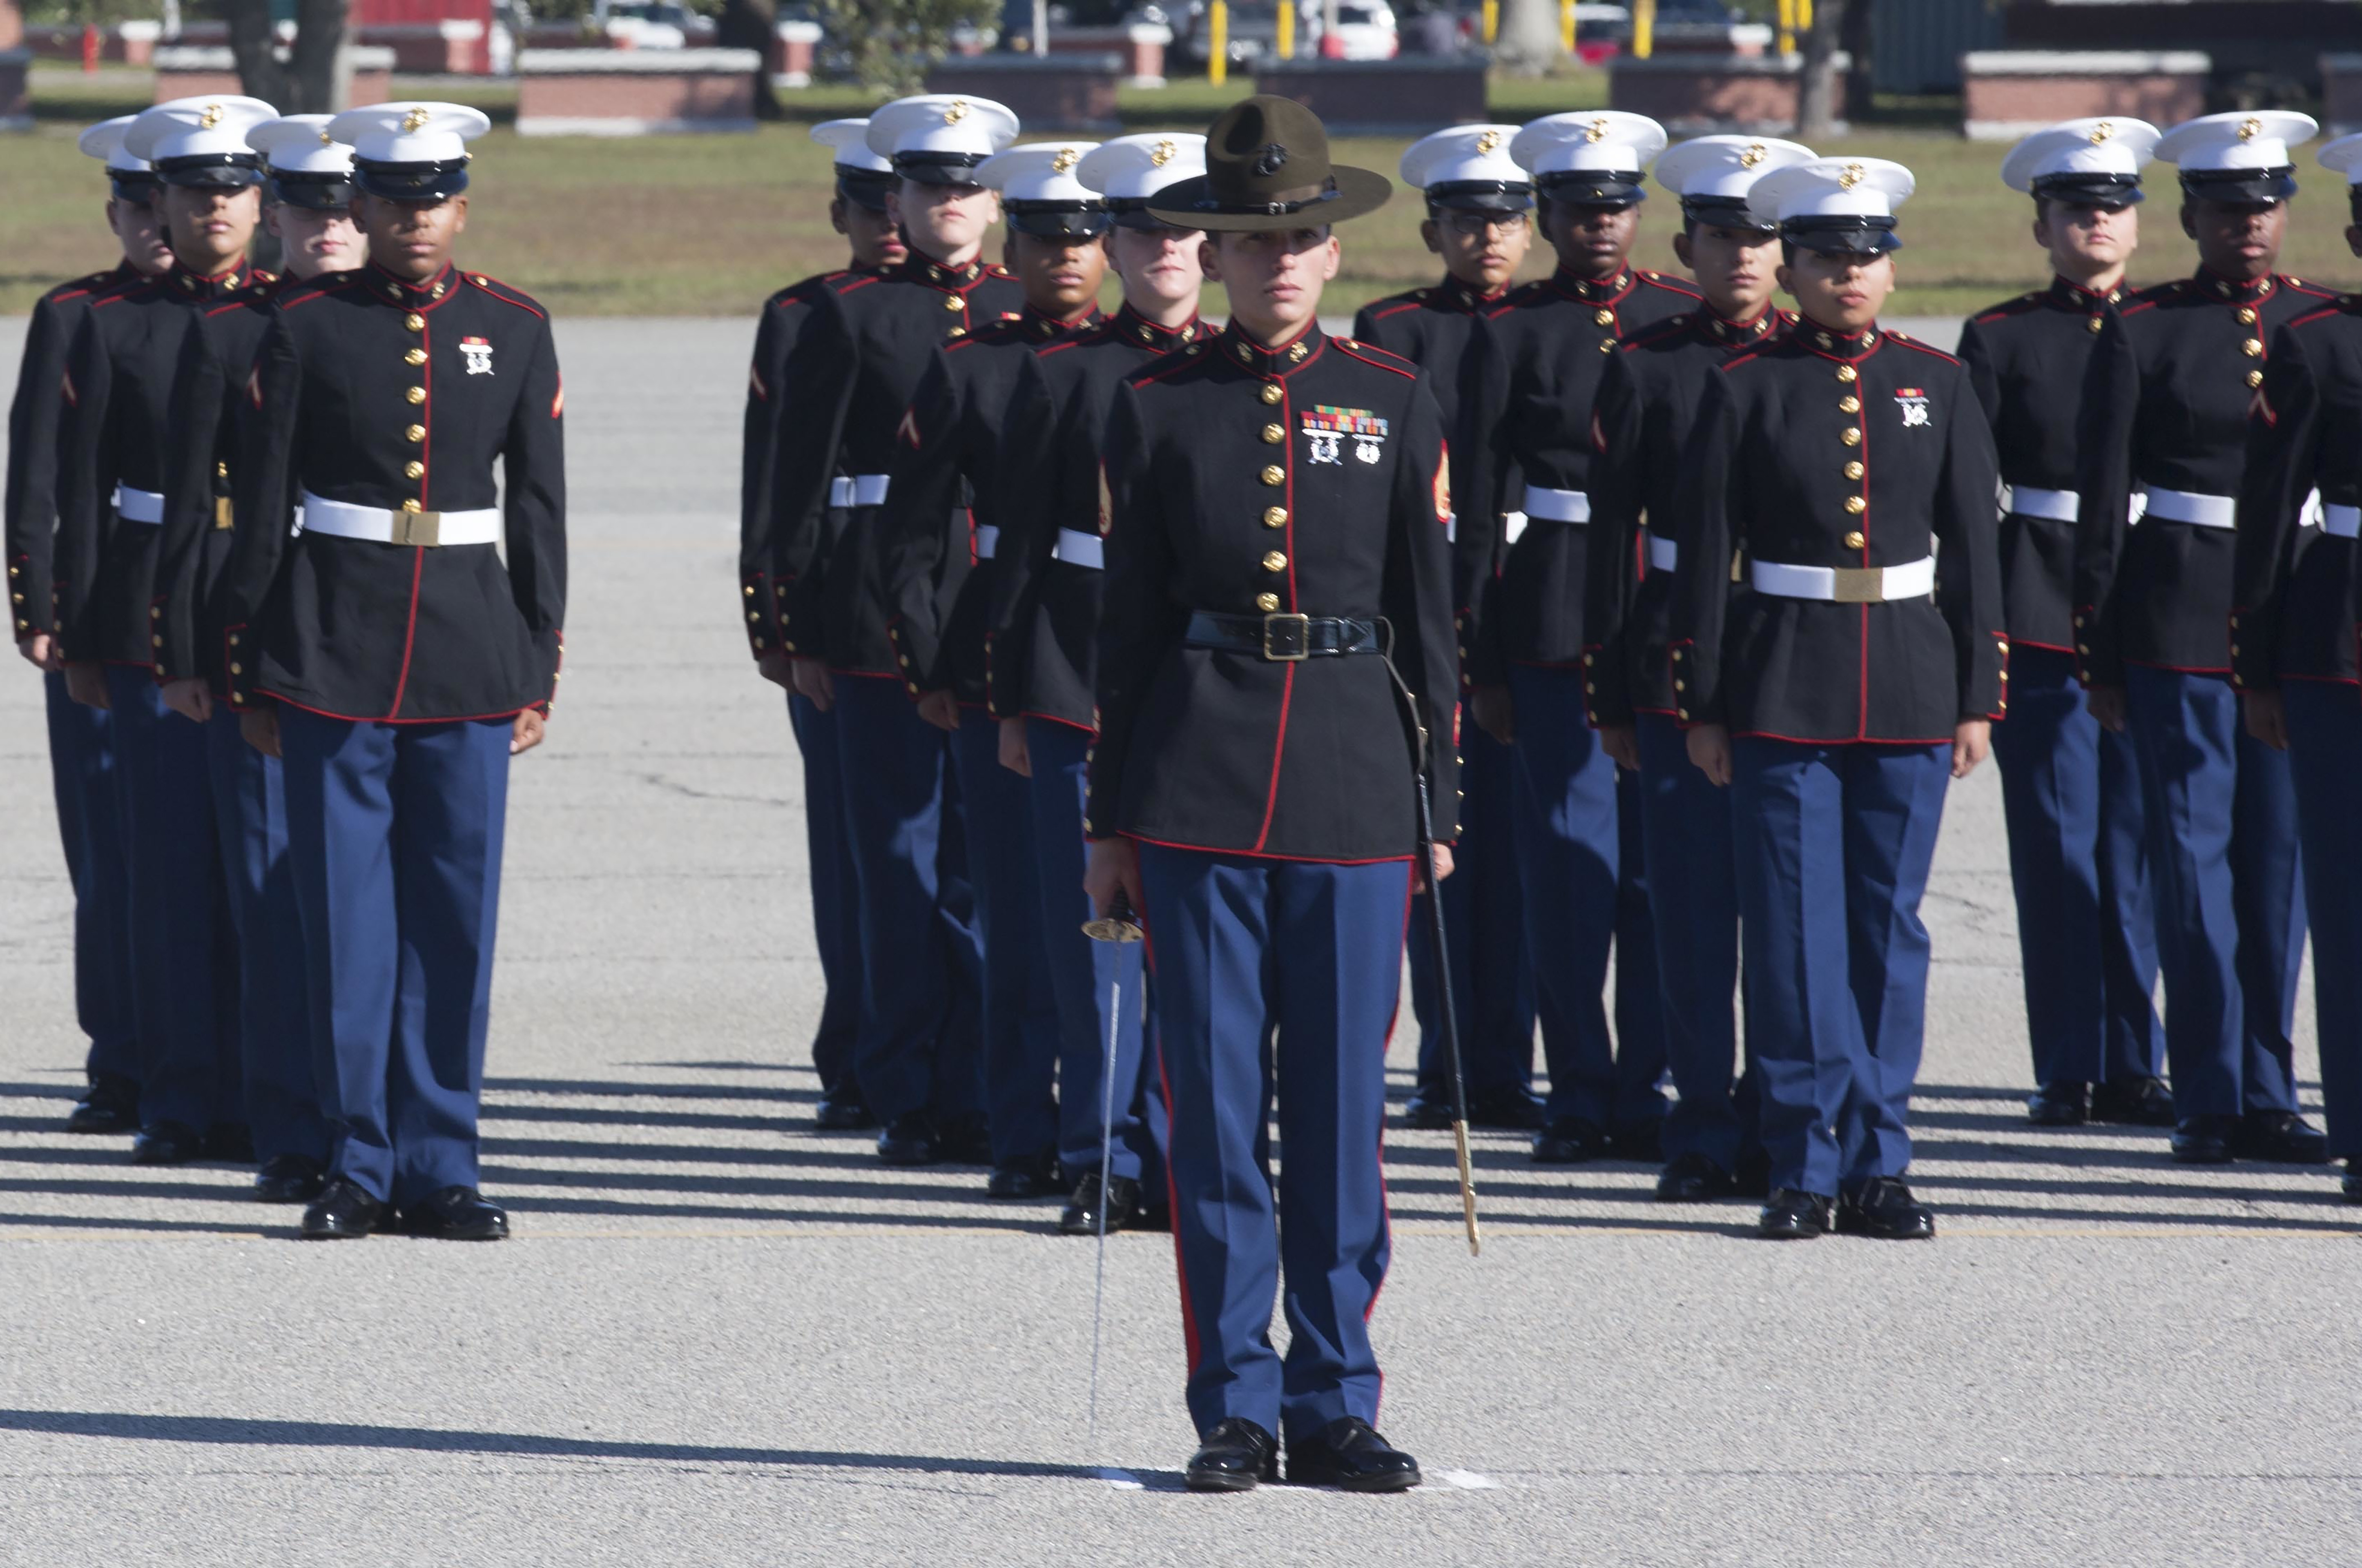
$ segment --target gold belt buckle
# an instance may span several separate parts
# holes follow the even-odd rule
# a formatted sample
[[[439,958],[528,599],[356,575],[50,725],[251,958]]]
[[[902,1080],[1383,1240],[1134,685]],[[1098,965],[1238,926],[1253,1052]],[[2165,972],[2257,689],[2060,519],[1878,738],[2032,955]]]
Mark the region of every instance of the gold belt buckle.
[[[1264,616],[1263,626],[1263,657],[1270,662],[1300,662],[1308,658],[1309,630],[1309,615],[1298,613],[1275,613]]]
[[[234,527],[233,502],[230,497],[216,497],[213,527],[218,531],[227,531]]]
[[[1841,603],[1876,603],[1884,601],[1883,568],[1835,568],[1835,601]]]
[[[441,513],[437,511],[425,510],[414,511],[399,510],[392,513],[394,522],[392,543],[398,545],[430,547],[438,545]]]

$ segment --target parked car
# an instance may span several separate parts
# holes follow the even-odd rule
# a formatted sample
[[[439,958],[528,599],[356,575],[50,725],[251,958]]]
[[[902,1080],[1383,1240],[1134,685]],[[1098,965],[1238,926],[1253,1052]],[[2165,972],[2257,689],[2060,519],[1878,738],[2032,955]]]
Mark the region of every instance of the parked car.
[[[620,48],[675,49],[711,43],[716,29],[712,21],[671,0],[599,0],[593,10],[594,25]]]
[[[1337,48],[1329,57],[1353,60],[1389,60],[1400,51],[1398,22],[1387,0],[1340,0]],[[1228,9],[1227,56],[1232,67],[1249,67],[1267,56],[1276,56],[1278,6],[1268,0],[1233,0]],[[1202,65],[1210,59],[1209,0],[1189,0],[1182,16],[1174,25],[1183,57]],[[1296,47],[1299,59],[1320,55],[1324,14],[1322,0],[1297,0]]]

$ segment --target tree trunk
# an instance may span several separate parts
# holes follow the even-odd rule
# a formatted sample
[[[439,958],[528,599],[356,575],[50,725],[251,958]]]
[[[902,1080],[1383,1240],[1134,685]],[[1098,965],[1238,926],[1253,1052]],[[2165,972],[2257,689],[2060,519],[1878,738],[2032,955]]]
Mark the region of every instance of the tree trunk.
[[[1871,0],[1857,0],[1844,8],[1837,45],[1849,57],[1845,82],[1846,119],[1856,124],[1873,119],[1873,80],[1876,6]]]
[[[1811,144],[1837,136],[1840,122],[1836,101],[1837,74],[1834,69],[1837,38],[1849,8],[1844,0],[1819,0],[1815,7],[1813,24],[1802,41],[1800,111],[1797,138]]]
[[[269,0],[223,0],[223,11],[227,22],[234,61],[245,94],[289,109],[290,78],[274,55],[275,35]]]
[[[335,113],[349,106],[350,75],[349,51],[346,46],[348,0],[297,0],[297,30],[288,64],[292,95],[299,103],[291,112]]]
[[[768,121],[782,118],[784,112],[772,85],[769,63],[778,16],[775,0],[727,0],[716,28],[719,47],[754,49],[760,58],[755,73],[754,101],[756,118]]]
[[[1501,65],[1517,75],[1540,75],[1562,59],[1559,0],[1501,0],[1495,53]]]

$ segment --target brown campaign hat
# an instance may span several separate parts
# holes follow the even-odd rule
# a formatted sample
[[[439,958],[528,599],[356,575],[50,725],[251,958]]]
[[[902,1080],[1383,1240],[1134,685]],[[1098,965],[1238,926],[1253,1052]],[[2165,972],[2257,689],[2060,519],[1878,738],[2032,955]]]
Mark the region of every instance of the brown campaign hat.
[[[1246,232],[1337,223],[1377,209],[1390,198],[1392,183],[1376,171],[1330,163],[1327,134],[1317,115],[1296,100],[1258,94],[1231,105],[1208,130],[1205,175],[1167,185],[1156,192],[1148,210],[1155,218],[1180,228]]]

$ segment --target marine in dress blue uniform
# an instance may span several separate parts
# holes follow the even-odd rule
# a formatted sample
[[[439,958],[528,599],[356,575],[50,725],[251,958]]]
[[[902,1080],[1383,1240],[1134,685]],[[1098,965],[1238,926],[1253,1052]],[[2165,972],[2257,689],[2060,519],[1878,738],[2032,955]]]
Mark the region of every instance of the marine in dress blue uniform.
[[[2138,119],[2072,119],[2023,139],[2003,161],[2003,181],[2035,198],[2038,234],[2079,277],[2058,271],[2049,285],[1978,313],[1963,328],[1958,350],[1992,425],[2004,484],[2000,544],[2012,650],[2013,715],[1992,738],[2003,794],[2036,1091],[2027,1109],[2036,1125],[2077,1125],[2090,1119],[2170,1125],[2172,1104],[2161,1080],[2163,1034],[2152,1003],[2158,963],[2137,758],[2129,735],[2103,729],[2089,711],[2076,678],[2071,580],[2080,499],[2076,488],[2083,389],[2101,334],[2128,293],[2121,280],[2145,164],[2160,133]],[[2095,243],[2121,247],[2105,270]],[[2097,233],[2078,251],[2071,224]]]
[[[215,809],[205,731],[168,709],[152,669],[160,641],[153,623],[174,395],[187,342],[205,309],[234,299],[256,280],[242,253],[259,214],[260,157],[246,144],[246,130],[277,115],[255,98],[178,99],[143,111],[125,135],[126,149],[152,162],[160,183],[218,195],[209,209],[231,226],[221,242],[194,229],[180,236],[170,271],[94,296],[69,354],[59,488],[56,628],[70,682],[82,681],[112,714],[118,804],[127,853],[133,1005],[141,1048],[141,1131],[133,1157],[142,1164],[177,1165],[200,1157],[250,1158],[238,1049],[238,957],[215,847]]]
[[[466,144],[488,127],[479,111],[447,104],[400,102],[338,114],[325,129],[355,148],[356,215],[371,242],[369,265],[309,280],[281,293],[248,378],[231,555],[213,598],[230,697],[256,744],[281,751],[292,866],[309,970],[317,1082],[334,1137],[327,1189],[303,1216],[307,1238],[353,1238],[396,1221],[411,1234],[475,1241],[505,1237],[507,1213],[480,1193],[479,1126],[511,755],[537,742],[559,677],[566,579],[563,389],[547,315],[527,296],[448,258],[469,177]],[[281,525],[302,508],[300,533]]]
[[[814,1123],[822,1131],[858,1130],[873,1124],[852,1077],[851,1060],[859,1032],[863,979],[857,879],[847,838],[836,717],[794,689],[788,651],[767,635],[758,646],[758,668],[787,691],[788,713],[800,755],[813,934],[824,992],[811,1049],[820,1090]],[[833,148],[832,225],[852,243],[848,267],[801,280],[775,292],[763,303],[750,369],[743,443],[741,554],[753,559],[767,554],[780,451],[797,437],[783,425],[787,365],[819,293],[833,282],[876,275],[907,258],[907,249],[885,209],[896,181],[890,161],[867,147],[866,117],[825,121],[811,129],[811,139]],[[832,506],[824,515],[821,557],[844,523],[844,508]],[[764,620],[749,583],[741,593],[750,618]]]
[[[1515,765],[1509,750],[1478,727],[1468,726],[1460,736],[1462,791],[1454,874],[1440,888],[1471,1124],[1538,1130],[1543,1116],[1531,1090],[1535,1013],[1534,982],[1526,938],[1511,797]],[[1517,126],[1459,126],[1422,137],[1405,152],[1398,170],[1405,183],[1424,192],[1428,212],[1421,232],[1431,250],[1447,257],[1447,274],[1440,284],[1374,301],[1356,314],[1354,336],[1424,367],[1450,432],[1478,400],[1470,382],[1480,364],[1469,350],[1481,313],[1501,303],[1529,240],[1533,178],[1509,153]],[[1455,1120],[1427,920],[1415,916],[1410,924],[1412,1003],[1421,1031],[1417,1083],[1407,1118],[1415,1128],[1448,1129]],[[1491,515],[1454,519],[1455,603],[1464,642],[1478,593],[1492,587],[1497,533]],[[1454,494],[1474,494],[1473,470],[1483,459],[1479,443],[1455,438],[1450,453]],[[1464,234],[1494,247],[1506,266],[1497,284],[1485,278],[1485,249],[1458,242]]]
[[[81,151],[104,161],[109,181],[108,221],[126,248],[116,267],[61,283],[44,293],[32,311],[9,417],[5,499],[5,547],[14,633],[19,652],[42,671],[53,795],[64,856],[73,896],[74,998],[77,1021],[90,1042],[85,1060],[87,1091],[66,1118],[65,1130],[91,1135],[137,1131],[138,1067],[128,928],[127,868],[116,801],[110,713],[72,700],[55,649],[52,592],[60,430],[66,356],[92,300],[169,266],[171,256],[150,206],[153,170],[121,145],[135,116],[125,115],[90,126],[78,138]]]
[[[1399,357],[1319,330],[1319,285],[1338,265],[1332,222],[1374,209],[1390,190],[1381,175],[1331,165],[1320,122],[1294,101],[1257,96],[1227,109],[1208,133],[1208,175],[1165,188],[1149,210],[1168,223],[1216,231],[1207,254],[1231,292],[1231,326],[1125,378],[1106,440],[1108,567],[1098,682],[1101,724],[1088,778],[1093,890],[1104,908],[1121,885],[1144,913],[1172,1124],[1169,1178],[1187,1350],[1187,1406],[1202,1444],[1187,1473],[1192,1489],[1239,1490],[1275,1477],[1282,1437],[1292,1482],[1387,1492],[1418,1484],[1417,1463],[1376,1434],[1380,1376],[1367,1328],[1390,1252],[1381,1157],[1385,1042],[1397,994],[1417,831],[1414,766],[1424,766],[1433,800],[1454,801],[1457,699],[1443,427],[1424,372]],[[1263,1156],[1266,1026],[1276,1020],[1272,1075],[1284,1156],[1275,1191]],[[1293,1331],[1284,1361],[1268,1336],[1275,1292]]]
[[[1628,263],[1645,164],[1666,145],[1663,128],[1641,115],[1603,111],[1550,115],[1527,125],[1511,144],[1511,157],[1535,173],[1546,233],[1561,249],[1561,268],[1486,313],[1476,340],[1478,401],[1463,412],[1464,442],[1485,445],[1473,494],[1461,508],[1470,517],[1498,518],[1496,582],[1463,620],[1474,717],[1499,739],[1513,737],[1514,801],[1528,940],[1551,1086],[1533,1157],[1546,1163],[1577,1163],[1609,1154],[1653,1161],[1661,1154],[1665,1060],[1654,945],[1642,867],[1636,783],[1625,781],[1585,719],[1583,663],[1593,401],[1607,360],[1624,336],[1697,307],[1690,287]],[[1611,947],[1617,962],[1617,1027],[1611,1042],[1603,998]]]
[[[1202,135],[1144,132],[1098,145],[1076,164],[1074,177],[1108,206],[1111,245],[1187,245],[1186,293],[1176,301],[1134,300],[1088,332],[1051,342],[1021,361],[1001,444],[997,565],[986,644],[988,707],[1004,729],[1021,737],[1043,911],[1040,926],[1058,1019],[1059,1159],[1072,1191],[1059,1227],[1072,1235],[1165,1223],[1164,1112],[1139,967],[1115,944],[1090,941],[1080,929],[1091,912],[1081,888],[1087,844],[1083,827],[1087,762],[1098,718],[1093,694],[1104,572],[1100,466],[1107,416],[1124,377],[1198,340],[1196,231],[1175,229],[1147,211],[1156,191],[1205,172]],[[1107,1081],[1107,1041],[1116,1038],[1114,1078]],[[1103,1146],[1109,1165],[1103,1189],[1099,1167]]]
[[[2237,514],[2234,613],[2239,651],[2233,663],[2250,735],[2288,753],[2293,780],[2312,961],[2328,1155],[2347,1160],[2342,1192],[2348,1202],[2362,1202],[2362,827],[2355,812],[2354,780],[2362,773],[2362,695],[2356,663],[2357,534],[2362,534],[2362,301],[2345,295],[2295,317],[2272,334],[2252,412]],[[2347,136],[2320,149],[2318,161],[2346,178],[2354,222],[2345,231],[2348,245],[2362,256],[2362,136]]]
[[[1880,328],[1871,314],[1891,288],[1895,206],[1913,190],[1910,171],[1884,159],[1827,158],[1787,167],[1755,183],[1749,202],[1779,220],[1799,320],[1759,351],[1722,364],[1707,385],[1684,460],[1680,560],[1721,564],[1744,552],[1744,585],[1719,570],[1677,571],[1670,667],[1693,758],[1734,791],[1738,877],[1749,1019],[1772,1191],[1758,1222],[1764,1237],[1803,1239],[1835,1228],[1893,1240],[1933,1236],[1934,1214],[1908,1189],[1908,1101],[1921,1056],[1929,945],[1917,908],[1930,872],[1948,777],[1975,765],[2006,694],[1992,441],[1966,370],[1955,358]]]
[[[987,709],[987,629],[1008,517],[1039,504],[1033,477],[1004,472],[1003,431],[1026,362],[1039,350],[1093,330],[1105,319],[1097,303],[1109,215],[1103,200],[1076,179],[1076,166],[1096,142],[1058,142],[1009,149],[979,165],[975,178],[999,194],[1010,229],[1008,254],[1025,292],[1023,312],[937,347],[903,418],[877,530],[880,589],[889,609],[887,630],[905,686],[931,723],[949,726],[967,839],[982,966],[983,1062],[993,1170],[987,1188],[994,1197],[1030,1198],[1069,1192],[1080,1173],[1062,1168],[1056,1086],[1063,1080],[1057,1003],[1053,990],[1030,790],[1023,775],[1002,765],[999,728]]]
[[[990,1160],[978,1031],[980,959],[968,879],[966,829],[946,735],[918,714],[887,628],[892,610],[881,593],[877,518],[888,494],[897,432],[936,348],[1021,312],[1021,292],[1006,272],[975,257],[951,263],[927,254],[906,214],[907,259],[882,274],[824,281],[779,378],[785,394],[770,524],[742,551],[742,593],[755,656],[782,644],[796,661],[799,689],[823,696],[835,713],[844,809],[860,902],[864,1001],[852,1071],[863,1102],[881,1124],[877,1150],[889,1164]],[[871,115],[864,138],[898,170],[897,198],[922,199],[926,188],[976,192],[975,168],[1014,139],[1016,117],[987,100],[936,94],[894,101]]]
[[[1639,331],[1606,356],[1594,411],[1595,447],[1589,469],[1584,670],[1586,717],[1605,740],[1621,735],[1637,783],[1626,798],[1638,803],[1669,1069],[1680,1096],[1666,1118],[1658,1197],[1682,1202],[1766,1190],[1753,1072],[1738,1073],[1738,927],[1730,797],[1691,763],[1678,723],[1666,652],[1681,536],[1676,500],[1684,447],[1707,384],[1723,363],[1757,350],[1787,322],[1768,302],[1777,225],[1750,209],[1747,193],[1758,179],[1816,156],[1800,143],[1712,135],[1680,143],[1658,161],[1655,178],[1682,200],[1685,247],[1711,244],[1731,257],[1754,256],[1752,297],[1699,283],[1703,297],[1694,309]]]
[[[2246,462],[2246,420],[2277,328],[2329,302],[2330,295],[2272,270],[2293,184],[2289,150],[2313,134],[2310,118],[2279,110],[2206,116],[2177,127],[2156,144],[2156,157],[2180,165],[2185,227],[2198,237],[2202,263],[2195,277],[2146,290],[2103,322],[2085,391],[2079,455],[2080,515],[2074,571],[2077,670],[2104,723],[2128,724],[2141,765],[2155,891],[2179,1161],[2209,1165],[2244,1157],[2316,1164],[2327,1157],[2322,1135],[2300,1117],[2290,1042],[2305,931],[2295,791],[2288,757],[2243,732],[2235,667],[2246,640],[2232,623],[2235,510]],[[2139,523],[2127,521],[2134,496],[2146,498]]]
[[[258,1163],[256,1195],[267,1201],[309,1202],[324,1186],[331,1136],[317,1095],[301,918],[290,864],[282,764],[246,742],[210,611],[237,525],[230,472],[240,457],[239,418],[248,375],[278,292],[301,281],[291,275],[254,285],[204,312],[186,338],[173,391],[152,621],[155,675],[171,707],[204,727],[221,876],[237,949],[237,1036],[248,1124]],[[350,148],[328,137],[326,114],[271,119],[246,130],[246,142],[265,159],[268,201],[277,207],[344,214],[352,201]],[[291,244],[289,265],[317,270],[318,263]]]

